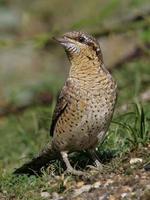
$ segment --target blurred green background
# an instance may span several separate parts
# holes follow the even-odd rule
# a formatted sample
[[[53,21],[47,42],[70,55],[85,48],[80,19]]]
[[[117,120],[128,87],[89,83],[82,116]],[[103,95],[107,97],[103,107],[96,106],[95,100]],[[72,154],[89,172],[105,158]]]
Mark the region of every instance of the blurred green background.
[[[49,139],[49,130],[52,113],[55,103],[56,98],[67,76],[69,68],[69,63],[63,49],[52,41],[52,36],[57,36],[71,30],[80,30],[85,31],[93,35],[99,40],[102,50],[106,67],[111,71],[118,84],[118,101],[115,113],[114,118],[118,123],[123,122],[121,118],[116,117],[123,113],[129,113],[134,110],[135,114],[133,118],[125,122],[132,125],[139,126],[133,122],[137,115],[141,116],[141,111],[139,107],[135,112],[133,103],[140,105],[141,102],[144,112],[145,133],[149,132],[148,124],[150,117],[150,110],[149,106],[150,98],[150,20],[150,4],[149,0],[128,0],[124,1],[116,0],[96,0],[92,1],[88,0],[34,0],[30,1],[16,0],[0,0],[0,139],[0,171],[3,176],[25,161],[25,158],[29,158],[36,154]],[[112,125],[109,131],[116,134],[110,137],[106,146],[108,147],[121,149],[124,144],[123,139],[117,139],[127,137],[126,131],[115,127]],[[135,130],[140,130],[136,126]],[[118,147],[115,146],[117,140]]]

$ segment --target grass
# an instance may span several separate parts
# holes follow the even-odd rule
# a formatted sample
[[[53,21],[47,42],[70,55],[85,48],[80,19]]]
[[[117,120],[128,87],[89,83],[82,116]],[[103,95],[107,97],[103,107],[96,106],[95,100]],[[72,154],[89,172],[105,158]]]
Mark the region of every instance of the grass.
[[[147,146],[150,141],[149,124],[148,117],[147,117],[141,104],[139,103],[133,103],[130,107],[131,112],[126,113],[121,115],[115,120],[111,123],[115,124],[114,130],[111,137],[110,144],[113,141],[114,146],[116,143],[119,144],[121,153],[122,149],[129,149],[138,148],[142,145],[143,146]],[[105,142],[109,142],[109,140]]]
[[[150,141],[149,129],[148,124],[148,119],[146,118],[144,110],[142,106],[138,103],[134,105],[135,109],[135,112],[131,113],[130,114],[128,118],[125,123],[119,123],[119,125],[120,125],[127,130],[128,134],[127,140],[131,143],[131,144],[133,148],[137,148],[143,145],[143,146],[149,143]]]

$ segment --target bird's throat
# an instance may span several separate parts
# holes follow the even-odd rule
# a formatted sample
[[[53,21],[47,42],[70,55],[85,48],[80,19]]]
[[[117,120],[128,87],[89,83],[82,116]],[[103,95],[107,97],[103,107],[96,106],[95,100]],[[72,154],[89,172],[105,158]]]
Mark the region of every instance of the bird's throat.
[[[89,77],[94,79],[95,77],[100,76],[105,74],[105,70],[103,70],[103,63],[101,62],[97,59],[92,59],[88,57],[84,58],[76,59],[72,59],[71,62],[71,66],[69,74],[69,77],[73,77],[79,79],[85,80],[89,79]]]

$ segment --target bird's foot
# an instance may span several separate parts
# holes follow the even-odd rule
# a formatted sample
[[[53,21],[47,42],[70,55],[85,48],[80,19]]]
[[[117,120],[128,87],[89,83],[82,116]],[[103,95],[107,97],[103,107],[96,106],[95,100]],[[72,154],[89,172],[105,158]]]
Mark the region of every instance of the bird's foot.
[[[100,161],[98,156],[97,155],[96,151],[94,150],[88,150],[89,154],[90,154],[93,161],[94,161],[94,165],[96,166],[88,165],[89,168],[97,171],[102,171],[103,167],[103,166]]]
[[[67,173],[78,176],[82,176],[86,175],[86,173],[82,171],[77,170],[72,168],[67,168],[66,173]]]
[[[95,167],[100,170],[104,169],[103,168],[103,166],[100,161],[96,159],[95,162]]]
[[[67,152],[61,152],[62,157],[64,162],[65,162],[67,168],[66,173],[70,173],[70,174],[79,176],[84,175],[85,175],[85,173],[81,171],[75,170],[71,165],[69,161]]]
[[[91,165],[88,165],[88,168],[95,171],[100,171],[98,172],[102,171],[103,167],[103,166],[100,161],[96,159],[94,162],[95,164],[95,166]]]

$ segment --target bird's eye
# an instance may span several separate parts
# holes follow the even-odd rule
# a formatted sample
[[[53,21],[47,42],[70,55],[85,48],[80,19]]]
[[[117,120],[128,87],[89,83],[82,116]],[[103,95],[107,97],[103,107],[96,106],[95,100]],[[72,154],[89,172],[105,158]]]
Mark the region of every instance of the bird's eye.
[[[85,38],[82,36],[79,37],[79,42],[84,43],[85,42]]]

